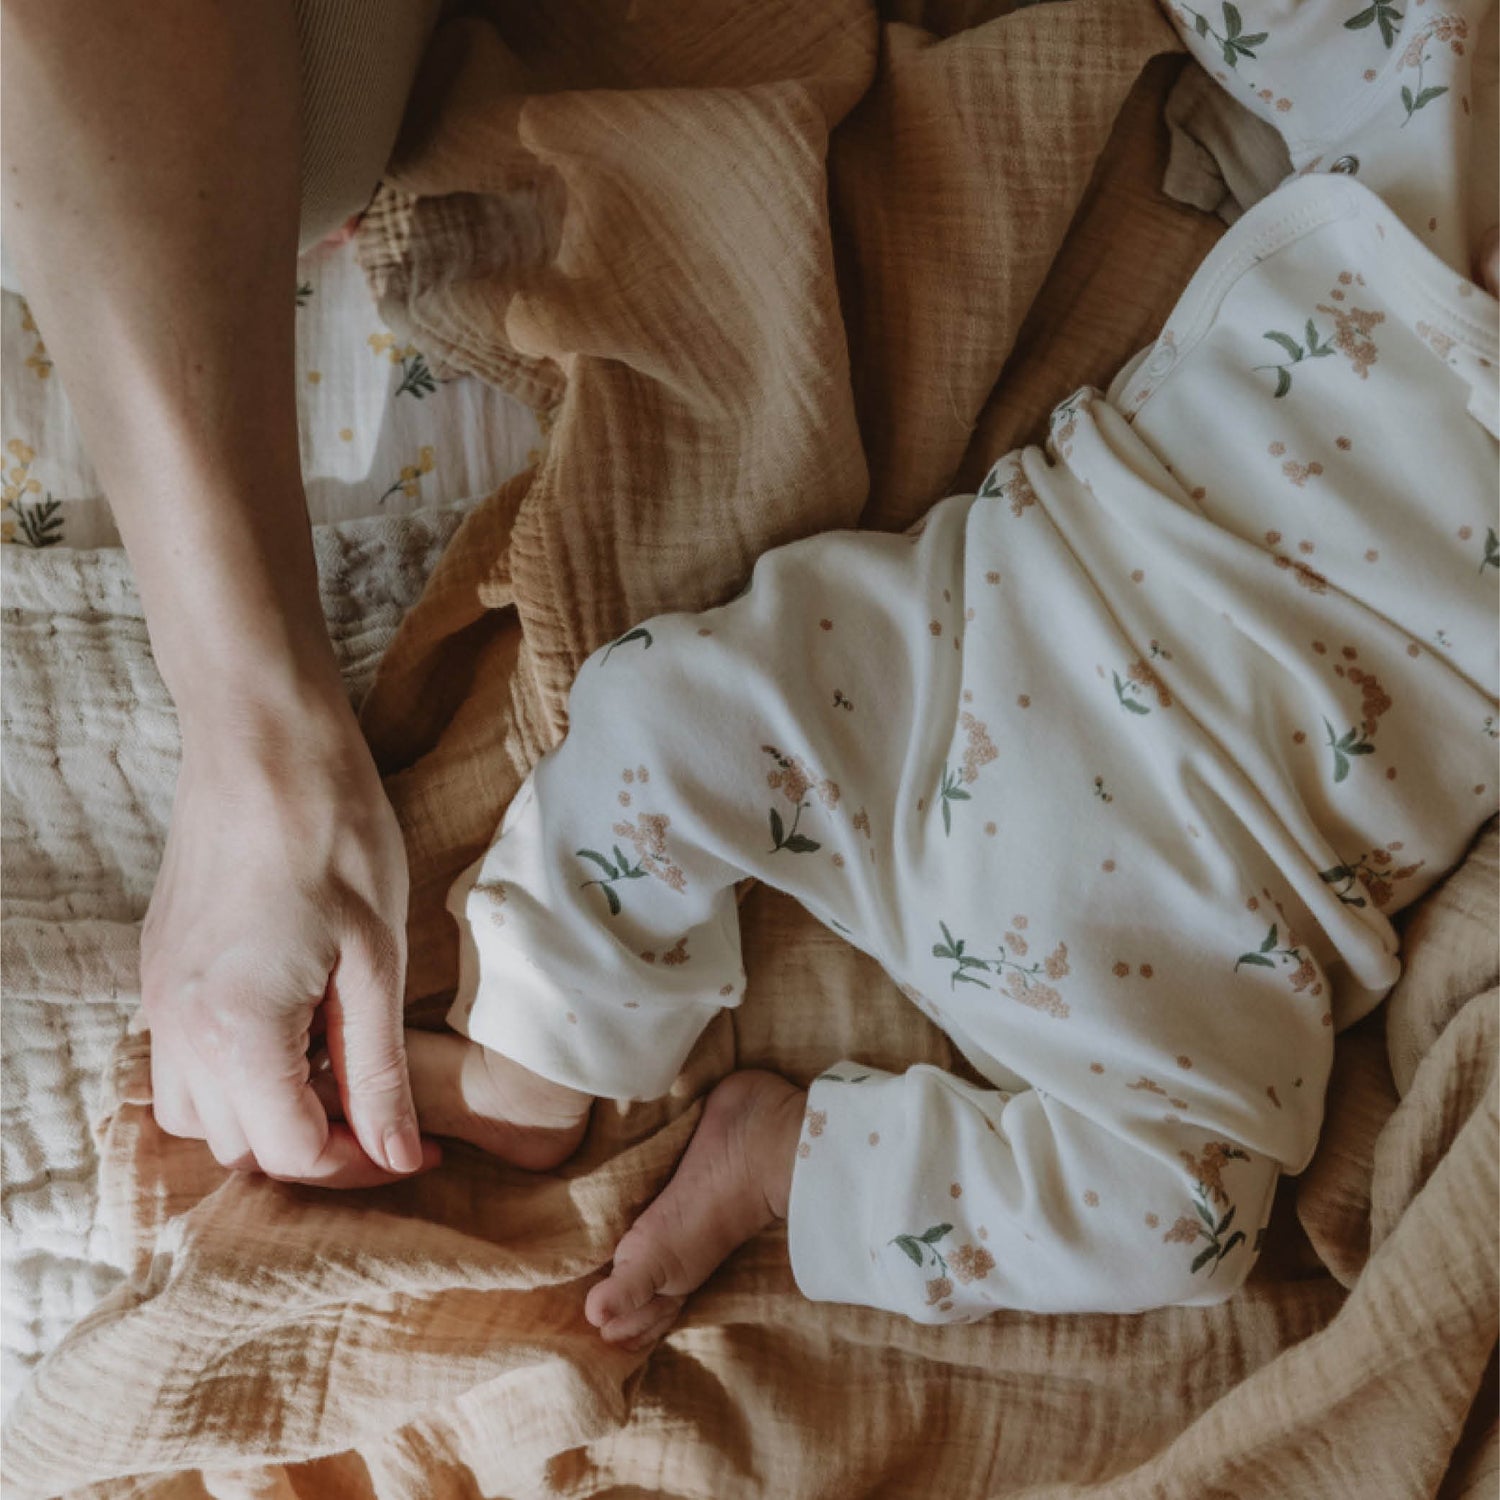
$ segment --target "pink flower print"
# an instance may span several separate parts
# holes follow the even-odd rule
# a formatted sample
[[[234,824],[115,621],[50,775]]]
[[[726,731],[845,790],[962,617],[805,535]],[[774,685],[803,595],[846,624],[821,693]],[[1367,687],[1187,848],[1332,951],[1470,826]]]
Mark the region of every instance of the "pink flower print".
[[[1044,971],[1049,978],[1058,979],[1067,976],[1070,971],[1067,959],[1068,953],[1066,942],[1059,942],[1055,949],[1043,961]]]
[[[1059,1019],[1066,1019],[1069,1014],[1069,1007],[1055,988],[1040,981],[1018,974],[1009,974],[1001,988],[1007,995],[1021,1004]]]
[[[1127,677],[1131,681],[1154,691],[1159,706],[1164,709],[1172,706],[1173,700],[1169,690],[1155,670],[1144,660],[1139,658],[1127,668]]]
[[[945,1276],[941,1276],[926,1281],[926,1305],[933,1306],[950,1297],[953,1291],[952,1282]]]
[[[1304,956],[1290,977],[1290,982],[1293,990],[1298,993],[1303,993],[1313,984],[1317,982],[1317,970],[1311,959]]]
[[[1295,581],[1301,586],[1316,594],[1325,594],[1328,588],[1328,580],[1325,576],[1299,561],[1279,553],[1273,555],[1273,561],[1276,567],[1283,570],[1290,570]]]
[[[611,826],[614,834],[635,847],[641,868],[679,892],[685,890],[686,878],[681,868],[667,857],[667,832],[671,820],[667,814],[641,813],[633,824],[622,821]]]
[[[795,805],[801,803],[812,786],[812,776],[798,757],[785,757],[777,759],[779,768],[767,774],[767,784],[773,790],[779,790],[789,803]],[[777,754],[771,747],[762,746],[767,753]]]
[[[1401,841],[1395,839],[1388,846],[1378,847],[1350,861],[1337,864],[1319,873],[1320,879],[1331,887],[1341,903],[1359,908],[1366,905],[1366,898],[1377,909],[1383,909],[1392,899],[1396,886],[1414,876],[1426,863],[1420,859],[1400,866],[1395,865],[1395,853],[1403,847]]]
[[[965,784],[971,784],[976,780],[980,768],[998,758],[998,751],[991,739],[986,725],[980,721],[969,711],[965,710],[960,714],[960,725],[965,733],[967,744],[963,757],[962,780]]]
[[[1321,475],[1324,471],[1320,462],[1314,461],[1304,465],[1288,458],[1282,465],[1282,472],[1297,488],[1305,487],[1308,479]]]
[[[1415,331],[1440,357],[1446,359],[1455,347],[1455,340],[1423,321],[1418,321],[1415,325]]]
[[[808,795],[812,791],[826,808],[834,808],[840,800],[841,792],[837,783],[827,778],[820,779],[799,757],[784,753],[772,745],[761,745],[762,751],[772,757],[777,767],[766,775],[768,787],[781,793],[796,809],[789,829],[777,808],[772,807],[768,814],[773,852],[809,853],[821,849],[821,844],[798,831],[801,818],[809,806]]]
[[[822,1110],[813,1110],[809,1109],[806,1113],[806,1123],[808,1136],[815,1138],[821,1136],[826,1126],[827,1118],[827,1112]]]
[[[1199,1233],[1198,1222],[1194,1219],[1186,1215],[1178,1217],[1174,1224],[1163,1236],[1163,1243],[1180,1244],[1190,1244],[1196,1242]]]
[[[679,966],[688,962],[690,958],[687,948],[687,939],[685,935],[670,949],[661,954],[661,964],[668,966]]]
[[[1221,1206],[1228,1203],[1228,1195],[1223,1185],[1221,1172],[1229,1161],[1249,1161],[1248,1153],[1229,1142],[1207,1142],[1197,1157],[1185,1150],[1179,1152],[1191,1178],[1201,1187],[1209,1200]]]
[[[1035,492],[1022,470],[1018,468],[1014,474],[1001,488],[1000,493],[1009,503],[1012,515],[1019,518],[1025,509],[1035,504],[1037,499]]]
[[[1350,362],[1359,379],[1367,379],[1370,367],[1378,360],[1378,348],[1371,336],[1372,330],[1385,322],[1385,313],[1357,307],[1319,304],[1316,310],[1331,316],[1335,324],[1334,345]]]
[[[982,1246],[969,1244],[957,1247],[948,1254],[948,1266],[953,1275],[963,1284],[986,1278],[996,1263],[992,1254]]]

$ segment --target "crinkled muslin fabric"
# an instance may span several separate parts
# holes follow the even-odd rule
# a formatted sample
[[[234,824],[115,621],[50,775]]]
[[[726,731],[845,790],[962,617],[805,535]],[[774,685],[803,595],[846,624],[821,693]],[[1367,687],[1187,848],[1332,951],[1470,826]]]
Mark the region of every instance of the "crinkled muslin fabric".
[[[779,1232],[748,1244],[692,1299],[680,1324],[647,1355],[605,1349],[582,1321],[582,1295],[626,1224],[668,1177],[710,1084],[734,1065],[769,1065],[804,1083],[834,1055],[963,1070],[949,1044],[871,963],[784,898],[757,888],[742,899],[747,999],[709,1026],[665,1100],[599,1107],[581,1154],[558,1173],[532,1177],[455,1146],[438,1174],[379,1193],[339,1197],[222,1174],[200,1146],[163,1137],[149,1118],[146,1037],[131,1035],[114,1055],[97,1124],[103,1198],[128,1280],[45,1361],[14,1412],[6,1450],[7,1494],[188,1497],[757,1496],[1393,1496],[1488,1494],[1495,1481],[1496,857],[1492,831],[1407,924],[1407,973],[1381,1010],[1340,1039],[1323,1142],[1307,1172],[1281,1189],[1266,1254],[1242,1293],[1225,1305],[1124,1316],[999,1316],[947,1329],[798,1297]],[[1151,338],[1222,225],[1162,198],[1163,103],[1182,64],[1174,34],[1149,0],[1079,0],[1036,6],[743,4],[545,5],[536,0],[440,27],[361,251],[384,314],[443,369],[478,374],[530,400],[551,430],[545,456],[468,517],[388,652],[362,711],[408,837],[413,877],[411,1013],[435,1024],[453,983],[457,940],[442,902],[540,753],[561,736],[568,685],[587,653],[643,617],[729,598],[768,546],[835,526],[904,527],[1028,436],[1062,394],[1107,377]]]

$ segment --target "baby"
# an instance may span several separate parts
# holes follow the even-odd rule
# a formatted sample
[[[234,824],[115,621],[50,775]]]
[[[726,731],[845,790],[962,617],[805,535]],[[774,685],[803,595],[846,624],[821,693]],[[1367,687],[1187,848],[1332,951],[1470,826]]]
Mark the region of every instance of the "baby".
[[[1479,230],[1495,220],[1493,172],[1468,182],[1470,136],[1494,83],[1473,68],[1494,30],[1480,3],[1174,5],[1188,45],[1224,85],[1283,131],[1298,172],[1228,232],[1195,276],[1158,341],[1101,393],[1081,389],[1054,411],[1048,445],[1007,455],[974,494],[942,501],[914,535],[824,535],[764,556],[745,595],[720,609],[647,621],[590,658],[572,691],[568,738],[541,762],[450,901],[465,934],[453,1037],[412,1035],[413,1068],[448,1074],[470,1135],[525,1167],[557,1164],[580,1140],[591,1096],[650,1098],[666,1092],[703,1026],[744,990],[734,886],[750,876],[781,889],[879,962],[950,1037],[987,1087],[923,1066],[897,1076],[840,1060],[805,1091],[768,1072],[735,1072],[714,1090],[675,1177],[624,1237],[585,1311],[608,1341],[654,1339],[726,1254],[784,1216],[793,1270],[804,1294],[946,1322],[997,1310],[1124,1311],[1226,1298],[1254,1264],[1279,1174],[1303,1170],[1317,1141],[1335,1034],[1376,1006],[1399,972],[1391,917],[1453,865],[1496,806],[1497,302],[1469,278]]]

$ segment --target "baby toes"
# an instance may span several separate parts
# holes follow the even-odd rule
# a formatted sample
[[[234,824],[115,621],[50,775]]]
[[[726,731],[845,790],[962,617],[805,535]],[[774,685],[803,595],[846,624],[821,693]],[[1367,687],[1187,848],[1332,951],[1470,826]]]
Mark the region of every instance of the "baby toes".
[[[585,1302],[585,1314],[589,1322],[602,1330],[614,1321],[634,1315],[651,1303],[667,1282],[671,1269],[664,1259],[651,1254],[650,1236],[643,1236],[636,1225],[620,1242],[609,1277],[590,1290]]]
[[[652,1298],[641,1308],[613,1319],[601,1327],[600,1334],[605,1341],[632,1350],[639,1349],[663,1335],[676,1320],[685,1302],[685,1298],[679,1296],[659,1295]]]

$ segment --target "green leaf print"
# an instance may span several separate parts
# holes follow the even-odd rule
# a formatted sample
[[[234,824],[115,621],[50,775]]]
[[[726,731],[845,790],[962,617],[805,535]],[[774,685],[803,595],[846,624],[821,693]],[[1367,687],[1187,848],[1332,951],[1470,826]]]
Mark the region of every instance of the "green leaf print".
[[[1194,31],[1202,38],[1210,38],[1218,44],[1226,66],[1236,69],[1241,56],[1256,59],[1256,54],[1253,49],[1268,40],[1268,32],[1244,33],[1243,19],[1238,7],[1229,0],[1221,5],[1224,30],[1221,34],[1212,25],[1205,14],[1187,5],[1182,9],[1193,18]]]
[[[961,773],[945,766],[940,791],[940,803],[945,835],[951,835],[952,823],[952,802],[972,800],[970,793],[963,789]]]
[[[1306,359],[1328,357],[1336,352],[1335,347],[1321,337],[1313,320],[1309,317],[1303,330],[1305,345],[1289,334],[1275,329],[1264,332],[1263,337],[1274,343],[1288,355],[1288,360],[1282,363],[1272,363],[1255,366],[1256,370],[1274,370],[1276,374],[1275,398],[1280,399],[1289,393],[1292,388],[1291,366],[1301,363]]]
[[[1066,944],[1060,943],[1043,959],[1026,966],[1010,956],[1010,950],[1003,944],[994,956],[981,957],[967,951],[966,940],[955,938],[945,921],[939,924],[944,941],[932,946],[932,957],[951,962],[950,989],[963,982],[990,990],[991,986],[981,975],[995,977],[1011,975],[1001,986],[1002,991],[1018,1002],[1056,1017],[1066,1017],[1069,1009],[1059,993],[1047,980],[1061,980],[1070,972]],[[1027,950],[1019,935],[1007,932],[1006,939],[1013,939],[1023,957]]]
[[[1368,738],[1365,730],[1357,726],[1350,728],[1343,736],[1337,736],[1330,722],[1325,717],[1324,722],[1328,737],[1326,742],[1334,757],[1333,780],[1335,784],[1341,783],[1349,776],[1353,757],[1367,756],[1374,753],[1375,747]]]
[[[34,502],[12,502],[10,507],[23,544],[36,550],[59,544],[63,538],[64,519],[62,513],[62,502],[57,501],[48,493],[45,500]]]
[[[1232,1203],[1222,1218],[1216,1221],[1207,1201],[1206,1189],[1200,1183],[1194,1190],[1194,1206],[1202,1225],[1197,1231],[1198,1237],[1209,1241],[1191,1262],[1190,1273],[1195,1275],[1209,1265],[1211,1278],[1218,1266],[1246,1237],[1243,1231],[1236,1230],[1226,1241],[1223,1237],[1233,1223],[1236,1208]],[[1238,1159],[1244,1159],[1244,1153],[1234,1153]],[[1192,1220],[1185,1220],[1190,1227]]]
[[[919,1234],[899,1234],[888,1243],[895,1245],[918,1267],[922,1267],[930,1256],[933,1263],[946,1273],[947,1267],[945,1259],[936,1248],[936,1243],[952,1232],[953,1226],[947,1222],[931,1226]]]
[[[1272,923],[1265,938],[1260,945],[1258,950],[1242,954],[1234,965],[1235,972],[1242,966],[1257,966],[1271,968],[1276,968],[1276,959],[1270,956],[1276,948],[1279,934],[1277,924]]]
[[[1319,879],[1326,884],[1338,887],[1335,893],[1341,903],[1358,908],[1366,906],[1366,899],[1361,895],[1350,894],[1357,889],[1358,872],[1346,864],[1341,864],[1319,872]]]
[[[591,861],[603,872],[601,877],[585,881],[580,884],[580,890],[596,885],[604,895],[610,915],[615,916],[621,914],[622,904],[614,885],[618,881],[645,878],[646,872],[639,863],[633,867],[616,844],[613,849],[616,863],[612,861],[598,851],[584,848],[575,851],[576,856]]]
[[[775,760],[778,770],[768,776],[768,785],[794,804],[794,815],[789,829],[775,805],[767,811],[772,846],[768,853],[785,852],[796,854],[815,853],[823,847],[821,843],[798,831],[803,813],[812,805],[807,795],[814,792],[826,808],[837,806],[840,794],[837,784],[825,778],[821,780],[796,756],[784,753],[769,744],[760,748]]]
[[[639,641],[643,643],[643,650],[650,649],[654,642],[650,631],[644,627],[638,627],[629,631],[611,643],[606,650],[600,662],[601,666],[605,664],[616,649],[631,643]]]
[[[298,309],[305,306],[312,296],[314,289],[311,281],[302,281],[297,284],[295,291],[295,304]]]
[[[769,810],[769,824],[773,847],[769,852],[812,853],[821,849],[822,844],[797,831],[801,816],[808,804],[804,801],[796,807],[791,829],[787,830],[780,814],[774,807]]]
[[[408,394],[419,400],[436,391],[437,386],[423,355],[416,353],[401,360],[402,378],[395,391],[395,396]]]
[[[1487,529],[1485,545],[1485,554],[1479,568],[1481,574],[1486,567],[1493,567],[1500,571],[1500,537],[1495,528],[1491,527]]]
[[[1418,112],[1435,100],[1448,92],[1447,86],[1424,87],[1423,82],[1426,64],[1429,59],[1425,51],[1432,29],[1430,24],[1427,30],[1419,34],[1420,55],[1417,64],[1416,90],[1404,85],[1401,90],[1401,99],[1406,112],[1401,129],[1409,124]],[[1406,66],[1409,54],[1402,58],[1401,66]]]
[[[1120,703],[1126,710],[1138,715],[1148,715],[1151,710],[1148,706],[1138,701],[1136,696],[1141,690],[1140,685],[1134,682],[1127,683],[1122,680],[1118,672],[1114,670],[1112,674],[1115,693]]]
[[[1375,0],[1372,4],[1343,23],[1344,29],[1355,31],[1367,28],[1373,24],[1378,26],[1384,45],[1388,49],[1393,46],[1396,35],[1396,26],[1403,18],[1403,14],[1396,10],[1391,0]]]
[[[1316,964],[1295,940],[1283,944],[1278,926],[1272,922],[1265,938],[1256,950],[1240,954],[1233,967],[1233,973],[1246,966],[1274,969],[1285,965],[1286,971],[1284,975],[1294,992],[1300,994],[1310,989],[1314,995],[1321,993],[1322,984]]]

